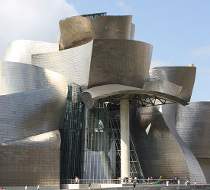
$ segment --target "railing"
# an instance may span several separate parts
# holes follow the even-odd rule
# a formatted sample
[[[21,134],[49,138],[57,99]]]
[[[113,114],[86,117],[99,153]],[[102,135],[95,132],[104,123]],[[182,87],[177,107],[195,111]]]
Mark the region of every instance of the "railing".
[[[165,185],[174,184],[178,185],[181,184],[186,184],[184,185],[193,184],[201,184],[199,183],[194,181],[194,182],[189,181],[188,179],[183,179],[185,178],[179,179],[176,178],[172,179],[173,178],[165,179],[154,179],[150,178],[146,179],[140,179],[124,178],[126,179],[121,180],[123,179],[67,179],[63,181],[63,183],[68,184],[141,184],[145,185],[154,184],[152,185],[159,184],[167,184]]]

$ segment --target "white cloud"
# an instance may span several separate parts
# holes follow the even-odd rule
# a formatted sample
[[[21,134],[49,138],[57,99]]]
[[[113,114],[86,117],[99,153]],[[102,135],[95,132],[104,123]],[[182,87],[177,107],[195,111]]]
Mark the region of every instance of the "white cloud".
[[[210,45],[208,45],[206,46],[200,47],[196,49],[195,48],[192,52],[193,56],[201,58],[210,58]]]
[[[52,42],[56,42],[58,35],[59,27],[58,23],[60,19],[71,16],[77,14],[76,10],[69,4],[64,0],[5,0],[1,1],[0,10],[0,21],[1,25],[0,34],[0,56],[1,58],[5,49],[11,41],[20,39],[35,40],[40,40]]]

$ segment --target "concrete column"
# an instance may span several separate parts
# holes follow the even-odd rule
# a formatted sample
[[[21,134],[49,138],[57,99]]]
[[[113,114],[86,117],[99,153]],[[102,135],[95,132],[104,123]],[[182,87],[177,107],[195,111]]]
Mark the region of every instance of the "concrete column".
[[[120,102],[120,126],[121,144],[121,179],[125,178],[126,177],[130,177],[130,138],[129,121],[129,100],[127,99],[121,99]]]

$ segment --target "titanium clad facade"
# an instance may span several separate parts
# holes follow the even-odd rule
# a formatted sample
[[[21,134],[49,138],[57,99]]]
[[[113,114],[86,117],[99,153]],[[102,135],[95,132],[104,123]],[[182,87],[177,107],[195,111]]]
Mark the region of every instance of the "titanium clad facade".
[[[183,141],[180,137],[176,130],[177,114],[177,105],[175,104],[171,104],[173,105],[163,105],[162,108],[162,115],[165,121],[171,132],[175,137],[181,148],[187,164],[190,175],[190,179],[193,181],[196,181],[202,183],[206,183],[206,179],[204,174],[196,158],[193,153],[189,148]]]
[[[60,42],[59,46],[60,50],[68,49],[69,48],[82,45],[93,39],[93,34],[94,34],[92,26],[90,19],[85,17],[79,16],[73,16],[75,17],[66,18],[65,20],[61,20],[59,23],[60,29]]]
[[[152,46],[146,43],[142,42],[127,40],[110,40],[106,39],[102,40],[96,39],[98,40],[94,40],[92,57],[91,61],[89,79],[88,88],[96,86],[104,85],[109,84],[120,84],[130,86],[139,87],[139,88],[143,87],[144,80],[148,75],[152,52]]]
[[[180,98],[182,98],[188,101],[190,100],[192,93],[194,83],[195,79],[196,69],[194,66],[189,66],[187,67],[156,67],[151,69],[150,73],[152,77],[157,78],[163,79],[176,84],[183,87],[180,96]]]
[[[5,143],[0,145],[0,169],[0,184],[3,186],[23,186],[27,185],[34,186],[38,185],[43,186],[55,186],[59,187],[59,173],[60,141],[60,137],[58,131],[51,131],[53,132],[44,133],[40,135],[34,136],[24,139],[18,141],[14,141],[9,143]]]
[[[140,118],[140,122],[137,118],[135,123],[133,117],[132,119],[131,134],[134,135],[135,144],[136,144],[140,161],[142,166],[143,172],[147,177],[151,176],[163,176],[169,178],[176,176],[183,178],[187,177],[194,181],[198,181],[202,183],[207,183],[203,172],[198,162],[193,154],[190,149],[188,149],[179,136],[175,128],[176,126],[176,104],[172,105],[167,105],[159,106],[156,108],[141,108],[138,113]],[[136,126],[138,122],[139,122],[139,127]]]
[[[198,160],[206,176],[207,180],[207,182],[210,182],[209,167],[210,169],[210,137],[209,139],[210,132],[209,128],[210,124],[209,118],[210,114],[210,102],[191,102],[188,106],[184,107],[178,107],[177,118],[177,131],[182,139],[185,143],[192,151]]]
[[[185,107],[178,106],[177,117],[177,125],[176,127],[178,132],[180,136],[190,149],[192,150],[196,157],[201,158],[210,158],[210,137],[209,139],[210,132],[209,127],[210,129],[210,102],[191,102],[190,104]]]
[[[60,148],[60,136],[58,132],[53,130],[58,129],[62,121],[63,116],[66,103],[67,84],[61,75],[45,69],[28,64],[8,62],[3,62],[0,66],[1,70],[0,75],[0,142],[0,169],[0,184],[6,186],[23,186],[28,185],[55,186],[59,186],[60,178],[59,172]]]
[[[60,48],[61,50],[66,49],[84,44],[93,39],[133,39],[134,33],[134,24],[131,23],[132,19],[132,16],[127,15],[129,16],[97,16],[93,18],[90,17],[78,16],[64,19],[66,20],[61,20],[59,24],[60,26],[60,33],[61,31],[60,40]]]
[[[0,126],[1,130],[0,135],[0,143],[4,142],[22,139],[30,136],[39,134],[53,130],[58,129],[61,117],[63,112],[64,112],[66,95],[67,91],[66,90],[67,85],[63,77],[58,74],[51,71],[44,70],[40,68],[30,65],[19,63],[14,63],[6,62],[1,64],[2,72],[0,76],[1,81],[0,96]]]
[[[93,19],[91,19],[92,27],[93,25],[94,34],[94,38],[97,39],[123,39],[127,40],[131,39],[133,33],[132,28],[132,17],[131,15],[119,16],[112,16],[109,15],[105,16],[100,16]]]
[[[34,54],[43,53],[54,52],[58,51],[59,47],[59,44],[55,43],[51,43],[38,41],[22,40],[15,40],[17,41],[13,41],[6,50],[3,60],[5,61],[16,62],[31,64],[31,55]]]
[[[74,83],[83,86],[87,86],[88,83],[90,66],[92,50],[93,41],[90,41],[89,43],[76,47],[56,52],[55,53],[37,54],[32,55],[32,64],[37,66],[51,70],[59,73],[63,75],[68,82],[69,83]]]
[[[142,168],[145,178],[152,176],[159,179],[159,176],[163,176],[163,178],[170,178],[174,176],[179,176],[180,178],[189,177],[189,173],[185,159],[182,151],[176,139],[167,126],[158,108],[147,107],[141,108],[137,110],[133,108],[132,112],[131,127],[131,134],[133,137]]]

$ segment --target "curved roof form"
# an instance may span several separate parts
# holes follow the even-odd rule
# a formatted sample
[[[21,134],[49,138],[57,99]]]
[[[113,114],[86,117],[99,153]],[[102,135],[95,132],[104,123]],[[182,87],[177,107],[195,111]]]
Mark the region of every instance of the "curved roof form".
[[[129,16],[99,16],[94,18],[79,16],[70,17],[60,21],[59,26],[60,24],[60,49],[66,49],[83,44],[93,39],[133,39],[134,33],[134,25],[130,22],[132,22],[132,16],[127,15]]]
[[[104,85],[109,84],[119,84],[136,87],[143,88],[144,81],[149,73],[149,69],[151,60],[152,50],[152,46],[149,44],[143,42],[128,40],[104,39],[95,39],[93,45],[93,49],[91,61],[89,79],[88,88],[96,86]]]
[[[175,96],[160,92],[159,91],[147,90],[134,87],[117,84],[110,84],[108,85],[104,85],[91,88],[88,89],[83,92],[81,98],[82,96],[83,101],[88,107],[92,107],[96,101],[103,99],[112,98],[118,100],[121,98],[135,99],[139,99],[139,95],[141,97],[153,97],[158,99],[164,99],[165,103],[170,102],[176,102],[185,105],[187,102]],[[177,87],[177,91],[179,91],[180,87]],[[160,104],[157,101],[156,104]]]
[[[156,67],[151,69],[150,71],[150,75],[152,78],[156,78],[164,80],[168,80],[168,81],[176,84],[183,87],[182,90],[182,91],[179,97],[185,99],[186,101],[190,101],[194,84],[196,71],[196,67],[192,66],[188,66],[184,67],[180,66],[180,67],[175,66],[173,67]]]
[[[59,50],[59,45],[56,43],[51,43],[39,41],[21,40],[15,40],[17,41],[13,41],[6,50],[3,60],[6,61],[17,62],[30,64],[31,62],[31,55],[34,54],[43,53],[54,52]]]
[[[0,138],[0,143],[22,139],[34,135],[36,135],[53,130],[58,129],[60,120],[63,114],[65,106],[67,90],[67,84],[63,78],[63,77],[56,73],[34,66],[27,64],[6,62],[1,64],[1,70],[0,77],[1,81],[0,96],[0,127],[1,131]]]

